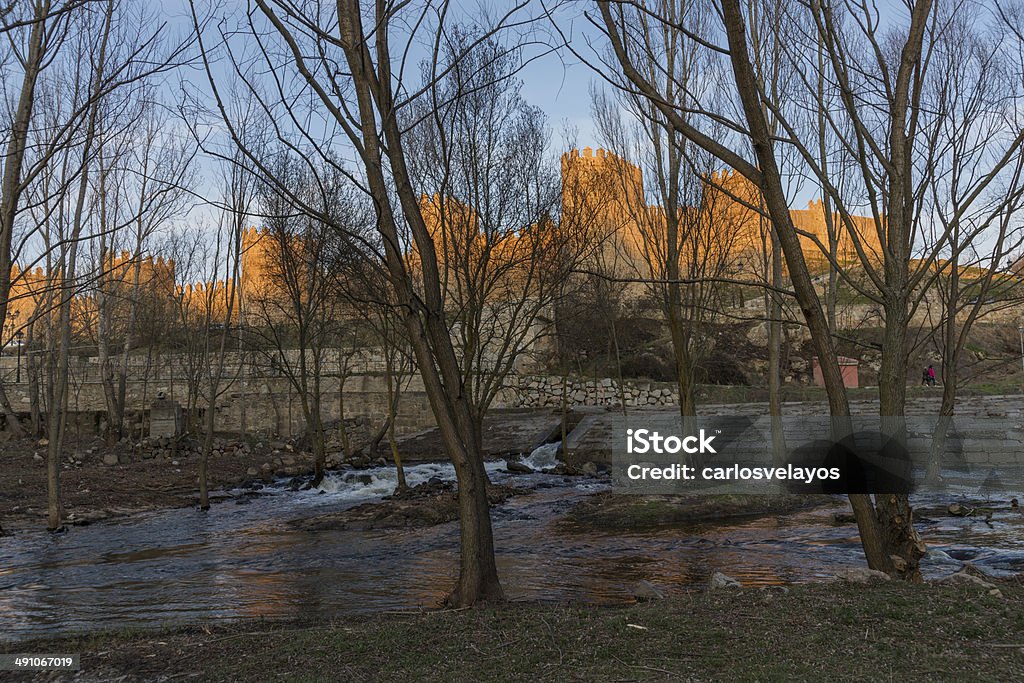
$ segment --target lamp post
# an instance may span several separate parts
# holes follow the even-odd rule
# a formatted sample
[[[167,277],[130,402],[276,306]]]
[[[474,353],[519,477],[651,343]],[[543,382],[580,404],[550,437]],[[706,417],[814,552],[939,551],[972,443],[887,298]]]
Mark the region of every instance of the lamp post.
[[[17,355],[16,378],[16,384],[20,384],[21,380],[21,366],[22,344],[24,333],[21,329],[14,335],[17,340]]]

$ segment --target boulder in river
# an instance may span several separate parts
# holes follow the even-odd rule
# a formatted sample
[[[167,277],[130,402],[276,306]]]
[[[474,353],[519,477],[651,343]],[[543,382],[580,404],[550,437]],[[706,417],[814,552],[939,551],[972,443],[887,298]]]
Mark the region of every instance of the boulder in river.
[[[961,517],[969,515],[973,510],[966,507],[958,503],[953,503],[948,506],[947,510],[950,515],[955,516]]]
[[[533,469],[526,464],[516,461],[506,461],[506,471],[513,473],[529,474],[533,473]]]

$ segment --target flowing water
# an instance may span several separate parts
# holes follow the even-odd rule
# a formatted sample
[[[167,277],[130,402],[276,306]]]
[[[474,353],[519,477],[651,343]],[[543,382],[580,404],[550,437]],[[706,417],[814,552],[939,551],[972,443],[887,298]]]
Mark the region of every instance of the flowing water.
[[[395,472],[385,468],[330,476],[319,490],[293,492],[282,486],[214,505],[210,511],[169,510],[73,529],[65,534],[26,533],[0,540],[0,640],[13,640],[100,629],[161,626],[258,617],[277,619],[351,615],[373,611],[411,609],[436,605],[455,580],[459,534],[456,522],[426,529],[373,531],[304,531],[285,522],[334,511],[391,493]],[[487,467],[493,479],[532,488],[532,494],[515,497],[492,511],[500,575],[510,599],[620,603],[632,601],[632,587],[643,578],[669,595],[703,584],[713,570],[723,571],[750,586],[830,578],[838,568],[864,563],[854,525],[832,526],[830,508],[785,516],[633,532],[604,531],[574,527],[564,521],[564,514],[585,496],[608,487],[601,481],[541,474],[508,475],[495,463]],[[919,528],[932,548],[923,566],[931,576],[954,572],[965,560],[994,575],[1024,571],[1024,515],[1009,507],[1009,494],[986,504],[994,513],[991,520],[924,515]],[[437,464],[407,468],[410,485],[435,477],[453,479],[452,466]],[[946,505],[952,493],[916,497],[918,505]],[[537,466],[555,454],[546,452],[531,455]]]

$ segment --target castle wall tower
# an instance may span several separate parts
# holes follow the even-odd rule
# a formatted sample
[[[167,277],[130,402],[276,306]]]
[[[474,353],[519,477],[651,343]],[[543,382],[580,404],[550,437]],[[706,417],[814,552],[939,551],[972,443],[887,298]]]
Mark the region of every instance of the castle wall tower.
[[[562,221],[570,223],[570,229],[588,235],[600,245],[595,256],[604,270],[611,270],[615,275],[634,276],[643,271],[634,257],[642,252],[639,224],[648,214],[641,169],[623,158],[605,149],[585,148],[562,154]]]

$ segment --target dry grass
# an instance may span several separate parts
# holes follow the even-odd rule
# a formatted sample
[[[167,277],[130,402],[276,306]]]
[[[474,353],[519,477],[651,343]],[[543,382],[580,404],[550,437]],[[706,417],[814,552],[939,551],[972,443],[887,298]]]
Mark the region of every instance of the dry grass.
[[[788,594],[776,589],[691,593],[683,598],[620,608],[520,605],[409,615],[385,614],[327,624],[246,624],[180,632],[106,634],[77,639],[20,645],[16,652],[83,652],[83,670],[75,680],[332,681],[510,681],[907,680],[1010,681],[1024,679],[1024,588],[1017,583],[1002,585],[1003,599],[975,589],[881,583],[867,586],[834,583],[792,587]]]

